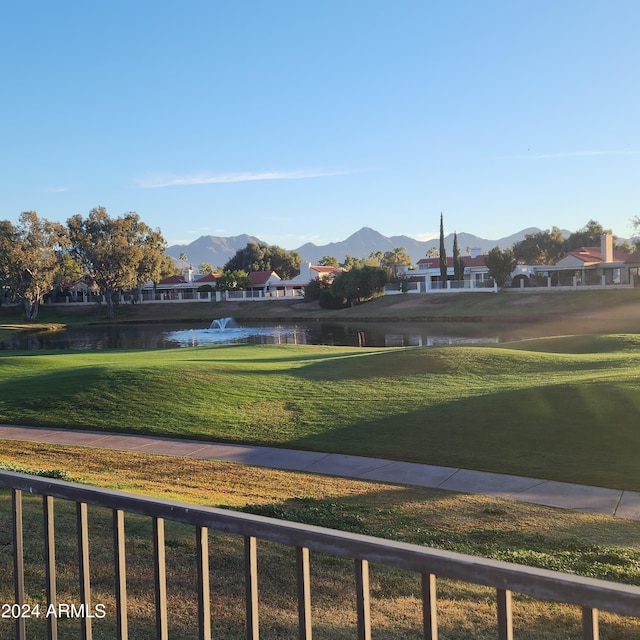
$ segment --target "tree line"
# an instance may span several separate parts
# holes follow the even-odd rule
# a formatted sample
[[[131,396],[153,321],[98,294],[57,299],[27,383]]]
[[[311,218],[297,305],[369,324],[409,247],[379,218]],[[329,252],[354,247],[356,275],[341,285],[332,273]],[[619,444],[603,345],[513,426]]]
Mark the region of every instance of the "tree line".
[[[87,217],[76,215],[68,219],[66,225],[41,218],[33,211],[22,213],[16,226],[7,220],[0,221],[0,276],[3,298],[21,301],[26,320],[35,320],[44,296],[82,280],[90,287],[96,287],[105,300],[108,318],[113,318],[119,296],[150,281],[158,282],[161,278],[176,272],[176,264],[165,253],[167,245],[159,229],[153,229],[141,221],[137,213],[130,212],[116,218],[110,217],[102,206],[91,210]],[[347,255],[341,264],[334,257],[324,256],[319,265],[342,267],[343,271],[331,279],[321,279],[311,282],[304,293],[307,300],[319,300],[322,306],[336,308],[363,301],[379,294],[388,282],[395,282],[402,288],[407,281],[399,268],[412,264],[405,248],[397,247],[388,252],[376,251],[364,259]],[[559,228],[527,234],[524,239],[503,251],[496,247],[489,252],[485,260],[490,274],[502,287],[517,264],[553,264],[569,251],[582,246],[599,246],[601,235],[610,232],[591,219],[584,227],[564,238]],[[292,279],[300,271],[301,257],[298,252],[285,250],[277,246],[252,242],[238,252],[224,265],[215,285],[222,290],[243,289],[251,285],[248,274],[255,271],[275,271],[284,280]],[[431,252],[439,256],[442,281],[448,280],[442,213],[440,223],[440,250]],[[453,251],[454,278],[462,279],[465,270],[455,233]],[[629,252],[640,249],[640,233],[632,237],[632,244],[617,242],[616,249]],[[640,216],[631,220],[636,231],[640,232]],[[209,264],[199,266],[202,273],[215,271]]]
[[[124,292],[133,289],[150,280],[156,280],[174,264],[165,254],[166,243],[160,231],[147,226],[134,211],[115,218],[110,217],[103,207],[93,208],[86,218],[76,215],[70,218],[65,225],[42,218],[32,211],[22,213],[16,226],[8,221],[0,221],[0,275],[5,299],[19,300],[23,306],[25,318],[30,321],[35,320],[44,297],[84,278],[88,286],[96,286],[105,299],[108,317],[113,319],[118,296]]]

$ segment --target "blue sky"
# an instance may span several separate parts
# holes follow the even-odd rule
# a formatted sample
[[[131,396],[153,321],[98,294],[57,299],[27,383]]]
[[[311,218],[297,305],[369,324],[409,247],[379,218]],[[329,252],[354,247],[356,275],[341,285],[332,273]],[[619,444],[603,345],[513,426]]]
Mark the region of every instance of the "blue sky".
[[[640,13],[638,0],[470,1],[357,0],[119,1],[94,2],[24,0],[0,4],[1,139],[0,218],[14,220],[26,209],[58,222],[103,205],[113,217],[134,210],[152,227],[159,227],[170,244],[188,242],[207,234],[226,236],[248,233],[291,250],[309,241],[321,244],[341,240],[361,227],[423,239],[437,234],[441,210],[447,232],[458,230],[495,240],[529,226],[579,229],[592,217],[624,238],[633,234],[629,219],[640,214],[640,47],[637,36]]]

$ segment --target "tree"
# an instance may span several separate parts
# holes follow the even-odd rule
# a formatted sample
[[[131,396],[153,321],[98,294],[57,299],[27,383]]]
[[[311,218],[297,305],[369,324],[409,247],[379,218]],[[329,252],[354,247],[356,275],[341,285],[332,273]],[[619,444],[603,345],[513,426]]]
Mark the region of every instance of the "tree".
[[[351,255],[347,254],[344,259],[340,266],[345,269],[349,270],[355,267],[362,266],[362,260]]]
[[[339,266],[338,261],[335,257],[331,256],[324,256],[318,263],[319,266],[326,266],[337,267]]]
[[[511,274],[517,264],[512,249],[502,250],[497,246],[490,250],[485,259],[485,263],[489,270],[489,274],[494,280],[498,287],[503,287],[509,282]]]
[[[396,247],[391,251],[385,252],[382,258],[381,264],[389,270],[393,278],[398,278],[398,268],[402,265],[407,265],[411,264],[411,260],[404,247]]]
[[[443,216],[441,212],[440,221],[440,244],[439,253],[440,269],[441,281],[443,288],[448,278],[447,273],[447,259],[444,239]]]
[[[381,292],[388,280],[388,275],[386,269],[379,267],[366,265],[359,267],[354,267],[349,270],[339,274],[335,277],[331,286],[331,292],[335,298],[347,298],[351,303],[364,301],[369,299]]]
[[[462,281],[464,278],[464,273],[465,267],[464,262],[460,253],[458,243],[457,234],[458,233],[454,232],[453,249],[453,257],[454,279],[456,281]]]
[[[314,278],[304,287],[304,298],[306,302],[311,302],[319,300],[323,291],[329,291],[331,287],[331,281],[327,278]]]
[[[34,211],[22,213],[17,227],[7,221],[0,222],[0,272],[12,294],[22,302],[26,321],[35,321],[44,296],[54,289],[57,277],[61,274],[65,264],[63,260],[64,249],[68,244],[68,236],[63,225],[39,218]]]
[[[176,262],[173,258],[165,254],[163,257],[160,267],[159,279],[165,278],[170,276],[175,275],[180,271]]]
[[[219,291],[233,291],[246,289],[251,286],[251,282],[246,271],[242,270],[234,270],[230,271],[224,271],[216,280],[216,286]]]
[[[215,273],[215,271],[213,267],[210,263],[206,262],[202,263],[198,266],[198,273],[201,274],[206,274],[211,275]]]
[[[635,232],[631,239],[637,251],[640,251],[640,216],[636,216],[630,220],[631,223],[634,228]]]
[[[115,312],[114,306],[118,294],[138,286],[150,280],[158,280],[164,263],[166,244],[159,230],[153,230],[139,219],[134,211],[114,219],[109,216],[103,206],[92,210],[85,220],[79,214],[67,220],[73,254],[81,261],[87,273],[98,286],[106,301],[108,317],[113,319]]]
[[[599,247],[601,244],[601,236],[606,233],[611,233],[611,230],[605,230],[599,222],[591,219],[584,227],[573,233],[569,237],[565,242],[564,247],[565,253],[582,247]]]
[[[521,264],[537,265],[546,265],[555,264],[564,254],[565,240],[560,229],[554,226],[551,230],[540,231],[534,233],[526,234],[523,240],[515,243],[512,248],[517,262]]]
[[[223,267],[224,271],[244,270],[248,273],[258,271],[275,271],[284,280],[291,279],[299,273],[302,259],[299,253],[295,251],[287,251],[275,245],[269,245],[265,243],[249,242],[244,249],[240,249]]]
[[[437,248],[436,247],[432,247],[427,250],[426,254],[425,254],[427,258],[438,258],[439,256],[439,252]]]
[[[372,266],[383,266],[384,254],[381,250],[377,250],[370,253],[367,259],[366,258],[366,263]]]

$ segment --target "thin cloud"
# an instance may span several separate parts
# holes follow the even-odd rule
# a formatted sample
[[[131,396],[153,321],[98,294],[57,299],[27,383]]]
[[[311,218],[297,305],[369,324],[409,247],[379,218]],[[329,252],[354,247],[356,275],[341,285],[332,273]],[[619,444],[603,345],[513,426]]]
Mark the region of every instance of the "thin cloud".
[[[335,176],[355,173],[355,171],[317,171],[268,172],[254,172],[219,174],[209,174],[203,173],[190,176],[149,175],[137,181],[136,186],[140,188],[159,188],[181,186],[204,185],[271,180],[294,180]]]
[[[439,233],[435,232],[428,232],[424,233],[414,234],[412,237],[417,240],[422,241],[427,241],[438,238],[439,237]]]
[[[598,157],[615,156],[627,156],[640,154],[639,150],[592,150],[565,152],[545,153],[537,153],[529,151],[529,153],[521,155],[504,157],[504,159],[527,159],[542,160],[553,159],[576,158]]]
[[[536,154],[532,155],[533,158],[538,159],[572,158],[577,157],[617,156],[628,155],[636,155],[640,152],[631,150],[622,151],[618,150],[604,150],[602,151],[586,151],[564,152],[545,154]]]

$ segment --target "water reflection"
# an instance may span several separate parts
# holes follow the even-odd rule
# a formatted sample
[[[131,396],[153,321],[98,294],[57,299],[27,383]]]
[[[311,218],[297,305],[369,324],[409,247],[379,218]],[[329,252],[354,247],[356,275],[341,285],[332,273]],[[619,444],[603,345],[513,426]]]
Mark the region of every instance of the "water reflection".
[[[406,336],[402,334],[385,334],[385,346],[391,347],[414,346],[443,346],[489,344],[496,344],[500,342],[499,337],[479,337],[475,338],[467,337],[439,336],[426,336],[426,341],[423,335],[412,335]]]
[[[419,323],[359,323],[313,322],[312,323],[246,324],[221,328],[166,325],[121,325],[72,328],[58,332],[47,332],[17,335],[0,342],[0,349],[37,351],[52,350],[157,349],[199,346],[213,344],[245,343],[252,344],[297,344],[368,347],[396,347],[431,346],[494,343],[513,338],[507,333],[497,336],[494,328],[490,330],[480,324],[472,326]]]

